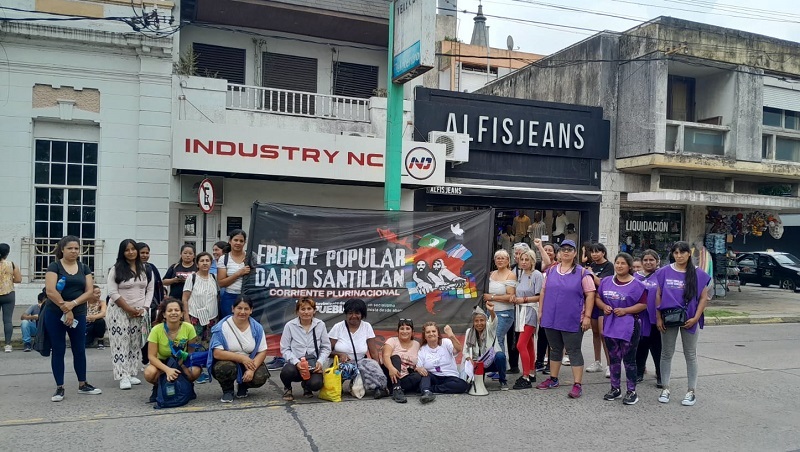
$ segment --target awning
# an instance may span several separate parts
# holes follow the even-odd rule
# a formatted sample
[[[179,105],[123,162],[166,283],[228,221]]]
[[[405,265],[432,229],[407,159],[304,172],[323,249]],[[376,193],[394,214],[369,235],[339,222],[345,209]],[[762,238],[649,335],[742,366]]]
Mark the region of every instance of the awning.
[[[632,202],[655,203],[661,204],[665,203],[685,205],[695,205],[775,211],[793,211],[800,212],[800,197],[786,197],[730,193],[669,190],[657,191],[628,193],[627,200]]]
[[[548,201],[599,203],[601,199],[601,190],[580,186],[531,184],[491,180],[475,179],[447,178],[445,185],[426,187],[426,193],[434,195],[445,195],[508,198],[509,197]]]

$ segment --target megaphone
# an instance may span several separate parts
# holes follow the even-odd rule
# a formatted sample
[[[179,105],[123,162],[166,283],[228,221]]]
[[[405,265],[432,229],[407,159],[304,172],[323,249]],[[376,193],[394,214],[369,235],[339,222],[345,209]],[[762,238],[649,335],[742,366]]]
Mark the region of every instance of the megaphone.
[[[474,363],[474,379],[468,394],[475,396],[485,396],[489,394],[489,393],[485,386],[484,381],[484,363],[480,361]]]

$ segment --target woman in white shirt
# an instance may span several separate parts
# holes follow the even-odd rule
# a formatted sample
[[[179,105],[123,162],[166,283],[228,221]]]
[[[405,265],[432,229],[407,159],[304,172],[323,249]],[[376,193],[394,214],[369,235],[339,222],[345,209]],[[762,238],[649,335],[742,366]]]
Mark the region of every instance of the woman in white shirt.
[[[270,376],[269,372],[264,364],[267,353],[267,345],[263,327],[256,321],[250,317],[252,310],[252,301],[241,297],[233,308],[234,314],[225,318],[212,328],[211,350],[208,367],[221,386],[223,393],[221,403],[231,403],[234,398],[234,383],[238,384],[235,398],[244,398],[248,396],[248,389],[262,387]]]
[[[435,322],[425,322],[423,332],[424,344],[419,351],[416,371],[421,375],[420,388],[422,395],[420,399],[421,403],[426,404],[434,401],[436,396],[432,393],[457,394],[466,392],[469,387],[468,383],[459,377],[459,372],[455,357],[462,349],[462,345],[454,334],[450,326],[446,325],[443,330],[447,338],[442,338],[438,326]]]
[[[246,260],[245,243],[246,245],[246,233],[240,229],[236,229],[230,232],[229,240],[229,244],[224,253],[217,261],[217,274],[219,286],[226,289],[221,295],[220,302],[220,316],[224,316],[231,315],[233,306],[241,293],[242,287],[243,277],[249,274],[251,269]]]
[[[184,321],[190,323],[194,327],[198,339],[203,346],[208,348],[212,330],[219,318],[218,308],[219,296],[219,287],[215,275],[209,273],[213,256],[205,251],[196,255],[197,272],[193,274],[186,280],[182,297]],[[195,382],[199,384],[207,383],[211,379],[205,370]]]

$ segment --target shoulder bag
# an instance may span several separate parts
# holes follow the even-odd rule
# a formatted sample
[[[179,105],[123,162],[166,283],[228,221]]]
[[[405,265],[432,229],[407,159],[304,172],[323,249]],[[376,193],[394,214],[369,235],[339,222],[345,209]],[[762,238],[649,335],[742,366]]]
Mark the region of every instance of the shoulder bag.
[[[355,362],[356,366],[355,370],[355,374],[351,382],[350,389],[351,395],[359,399],[363,398],[366,392],[364,384],[363,379],[358,370],[358,359],[357,354],[351,332],[350,333],[349,328],[345,322],[344,326],[348,333],[351,344],[354,354]]]

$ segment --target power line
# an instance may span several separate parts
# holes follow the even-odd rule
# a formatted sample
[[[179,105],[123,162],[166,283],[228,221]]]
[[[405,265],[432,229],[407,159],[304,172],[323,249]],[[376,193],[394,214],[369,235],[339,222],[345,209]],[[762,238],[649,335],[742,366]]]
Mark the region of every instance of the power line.
[[[670,7],[638,2],[627,0],[611,0],[618,3],[632,4],[642,6],[652,7],[670,10],[689,12],[707,14],[711,14],[711,12],[693,9],[680,8],[672,6]],[[713,15],[756,20],[790,23],[800,23],[800,21],[784,19],[763,17],[757,17],[753,15],[723,14],[725,13],[714,12]]]

